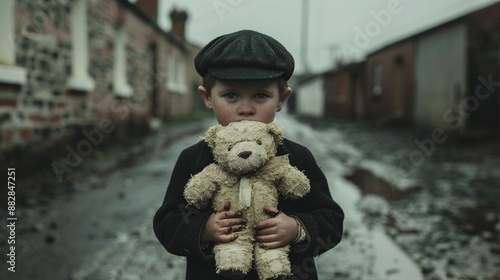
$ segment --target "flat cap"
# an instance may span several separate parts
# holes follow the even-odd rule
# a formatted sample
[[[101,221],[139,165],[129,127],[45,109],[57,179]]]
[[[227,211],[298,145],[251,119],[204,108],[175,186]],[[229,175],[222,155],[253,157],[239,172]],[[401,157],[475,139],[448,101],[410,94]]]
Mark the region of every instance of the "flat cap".
[[[201,49],[194,60],[196,70],[201,76],[205,76],[208,72],[218,79],[227,80],[258,80],[276,78],[282,76],[285,80],[289,80],[294,70],[294,60],[292,56],[283,45],[273,38],[264,34],[254,31],[246,30],[236,32],[220,36],[214,39]]]

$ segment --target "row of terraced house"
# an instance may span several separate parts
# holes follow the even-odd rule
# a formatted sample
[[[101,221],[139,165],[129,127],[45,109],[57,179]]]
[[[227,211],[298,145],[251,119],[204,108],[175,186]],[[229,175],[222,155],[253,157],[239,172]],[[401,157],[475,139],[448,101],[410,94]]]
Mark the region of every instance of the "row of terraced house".
[[[322,73],[306,75],[297,79],[295,88],[296,98],[292,111],[298,114],[319,118],[330,117],[361,118],[386,122],[396,122],[438,129],[465,137],[480,137],[500,134],[500,3],[496,3],[471,11],[371,51],[360,61],[343,65]]]
[[[166,32],[157,25],[158,0],[110,0],[37,1],[23,0],[0,1],[0,69],[0,157],[6,152],[22,150],[40,150],[66,143],[72,139],[85,136],[81,132],[94,131],[119,137],[146,130],[159,121],[169,121],[189,114],[199,106],[195,88],[198,82],[192,64],[193,58],[199,49],[185,40],[184,32],[187,14],[180,11],[171,11],[172,31]],[[294,84],[294,99],[290,103],[292,112],[318,117],[349,117],[398,121],[421,126],[435,127],[468,135],[498,134],[500,126],[500,34],[500,3],[496,3],[462,15],[389,44],[370,53],[361,61],[341,66],[325,72],[300,78]]]
[[[0,42],[0,151],[4,154],[23,150],[38,151],[69,142],[76,137],[82,137],[82,132],[99,130],[98,134],[122,137],[150,129],[152,124],[189,115],[196,105],[193,100],[194,70],[190,63],[198,48],[185,40],[184,31],[187,18],[186,12],[173,10],[169,15],[172,23],[172,31],[165,31],[157,25],[158,0],[139,0],[134,2],[125,0],[78,0],[70,1],[50,0],[42,1],[20,0],[0,1],[0,33],[3,38]]]

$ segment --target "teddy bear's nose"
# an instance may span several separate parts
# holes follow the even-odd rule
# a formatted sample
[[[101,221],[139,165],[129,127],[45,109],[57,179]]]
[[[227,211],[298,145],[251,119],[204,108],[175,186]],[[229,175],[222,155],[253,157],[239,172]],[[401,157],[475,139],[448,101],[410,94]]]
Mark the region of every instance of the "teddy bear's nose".
[[[241,152],[237,155],[240,157],[244,159],[246,159],[253,153],[250,151],[245,151]]]

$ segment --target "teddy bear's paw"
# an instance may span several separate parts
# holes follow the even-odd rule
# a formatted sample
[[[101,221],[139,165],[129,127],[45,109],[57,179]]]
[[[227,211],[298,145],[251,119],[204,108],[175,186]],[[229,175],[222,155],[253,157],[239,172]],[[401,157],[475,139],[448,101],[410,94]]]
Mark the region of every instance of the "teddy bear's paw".
[[[230,271],[221,271],[220,274],[224,277],[230,279],[242,279],[246,274],[240,271],[228,270]]]
[[[259,277],[259,279],[272,280],[279,280],[290,279],[292,278],[288,278],[293,275],[286,269],[285,269],[281,271],[272,271],[274,272],[268,271],[258,271]]]
[[[291,275],[291,266],[289,261],[285,252],[281,250],[268,250],[256,255],[256,269],[258,273],[260,279],[287,279],[286,277]]]

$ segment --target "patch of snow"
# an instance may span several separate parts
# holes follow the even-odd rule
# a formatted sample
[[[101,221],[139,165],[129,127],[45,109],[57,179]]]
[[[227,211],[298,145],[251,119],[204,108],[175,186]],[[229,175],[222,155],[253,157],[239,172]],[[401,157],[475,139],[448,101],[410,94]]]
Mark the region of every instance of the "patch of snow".
[[[398,246],[381,230],[374,230],[372,238],[373,239],[374,249],[377,252],[384,252],[383,257],[376,258],[374,266],[376,274],[380,275],[387,280],[399,280],[403,279],[408,280],[419,280],[424,279],[420,269],[416,264],[416,263],[410,260],[405,252]]]
[[[386,200],[378,195],[369,194],[364,196],[359,200],[357,204],[359,208],[359,210],[363,212],[365,217],[366,223],[371,224],[375,223],[381,225],[385,224],[388,214],[390,210],[390,206]]]
[[[358,208],[358,204],[364,205],[372,212],[388,214],[388,204],[379,197],[373,196],[363,200],[360,192],[357,187],[343,178],[327,173],[331,186],[332,195],[343,209],[345,213],[344,230],[344,237],[340,244],[335,248],[316,258],[317,266],[320,279],[336,279],[343,280],[366,279],[375,280],[398,279],[421,280],[423,277],[417,265],[391,240],[380,226],[370,227],[364,221],[365,214]]]

